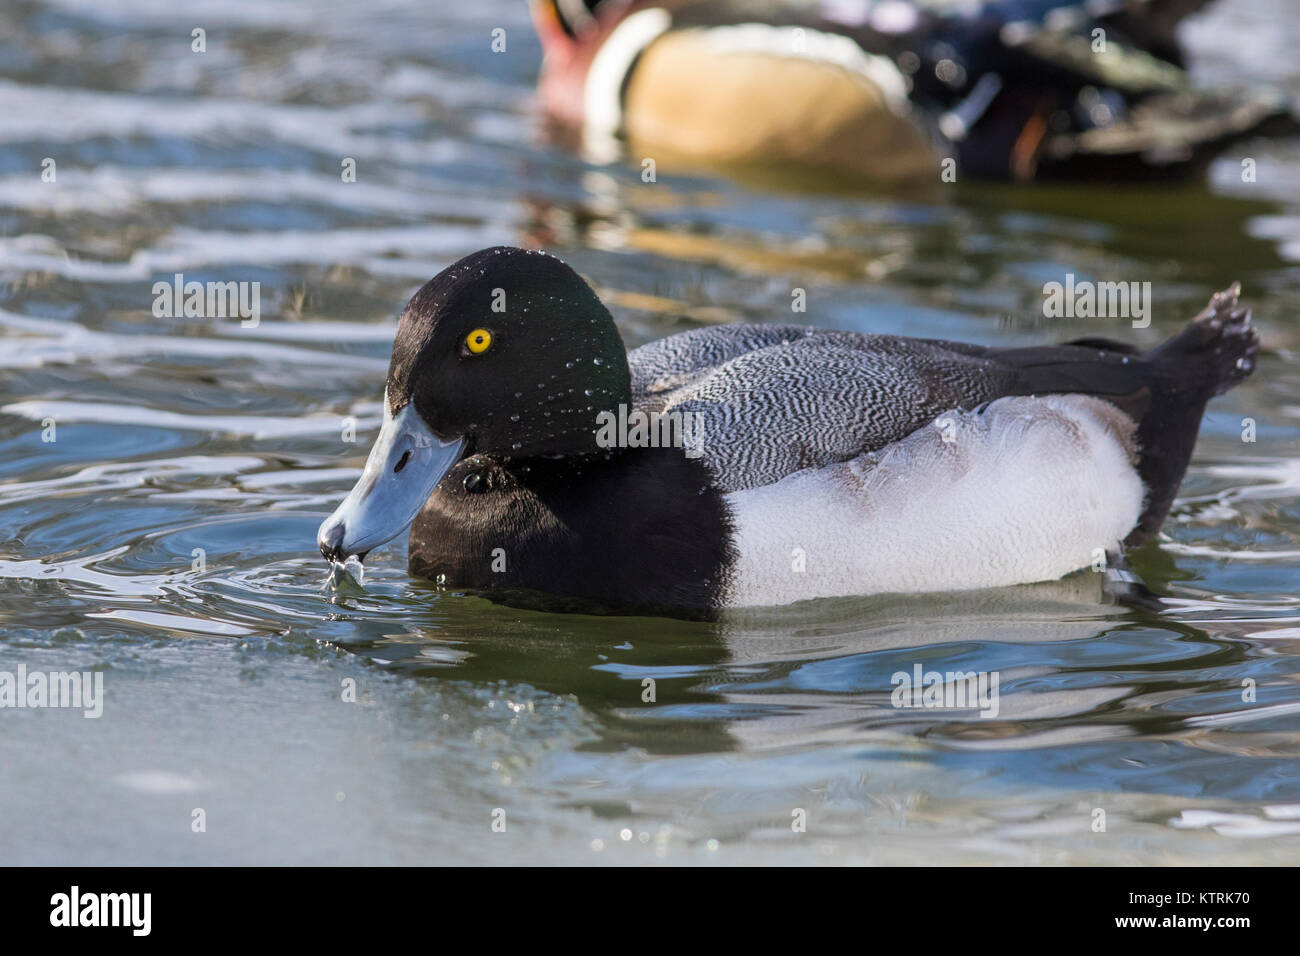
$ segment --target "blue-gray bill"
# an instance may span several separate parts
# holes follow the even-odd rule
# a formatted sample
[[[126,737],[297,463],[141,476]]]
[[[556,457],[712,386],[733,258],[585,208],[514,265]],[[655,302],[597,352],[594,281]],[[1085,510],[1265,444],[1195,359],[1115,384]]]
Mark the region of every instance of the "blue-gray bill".
[[[353,554],[363,559],[368,552],[406,531],[427,500],[438,482],[459,459],[464,449],[464,439],[444,440],[433,432],[410,403],[394,416],[385,397],[383,424],[358,482],[334,513],[319,527],[318,544],[323,555],[330,561],[342,561]]]

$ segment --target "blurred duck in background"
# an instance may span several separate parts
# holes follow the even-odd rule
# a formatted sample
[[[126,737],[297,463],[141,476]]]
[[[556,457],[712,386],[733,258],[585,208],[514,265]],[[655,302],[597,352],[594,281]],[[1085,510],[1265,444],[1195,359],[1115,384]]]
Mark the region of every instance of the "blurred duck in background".
[[[539,83],[540,102],[554,130],[596,162],[652,156],[661,169],[730,168],[797,170],[823,177],[891,183],[940,178],[945,163],[961,176],[1025,181],[1037,178],[1134,179],[1193,173],[1237,139],[1258,134],[1294,134],[1298,126],[1283,97],[1270,89],[1192,90],[1174,28],[1208,0],[813,0],[532,0],[533,17],[546,54]]]

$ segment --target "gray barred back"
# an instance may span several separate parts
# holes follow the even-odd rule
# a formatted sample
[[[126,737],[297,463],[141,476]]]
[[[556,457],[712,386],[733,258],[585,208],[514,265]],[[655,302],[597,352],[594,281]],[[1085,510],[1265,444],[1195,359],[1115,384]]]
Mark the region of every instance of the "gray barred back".
[[[685,332],[641,347],[628,354],[635,407],[647,412],[678,411],[696,413],[702,426],[702,456],[726,492],[764,486],[800,470],[846,460],[883,447],[932,422],[941,413],[957,408],[970,408],[1008,393],[1016,378],[1015,370],[983,356],[985,348],[963,344],[791,326],[716,326]]]

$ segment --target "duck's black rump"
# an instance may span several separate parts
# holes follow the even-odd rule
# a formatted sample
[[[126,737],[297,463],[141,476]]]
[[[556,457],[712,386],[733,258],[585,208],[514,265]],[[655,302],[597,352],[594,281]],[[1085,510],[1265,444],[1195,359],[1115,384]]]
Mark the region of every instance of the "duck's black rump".
[[[1077,393],[1101,397],[1121,408],[1137,423],[1138,470],[1148,494],[1142,516],[1125,543],[1134,547],[1158,532],[1176,494],[1191,457],[1207,402],[1247,378],[1253,370],[1259,346],[1258,334],[1249,322],[1250,310],[1238,304],[1239,284],[1213,296],[1208,306],[1177,335],[1146,353],[1130,345],[1102,338],[1084,338],[1059,346],[983,351],[984,355],[1015,370],[1015,390],[1007,394]]]

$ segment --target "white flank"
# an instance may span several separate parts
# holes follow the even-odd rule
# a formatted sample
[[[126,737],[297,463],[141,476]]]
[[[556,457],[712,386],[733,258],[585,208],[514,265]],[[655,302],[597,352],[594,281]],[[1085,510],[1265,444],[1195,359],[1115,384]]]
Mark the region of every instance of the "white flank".
[[[954,411],[879,452],[829,466],[797,472],[771,485],[727,495],[737,524],[736,543],[739,556],[730,584],[728,606],[768,606],[815,598],[883,593],[963,590],[1051,580],[1094,563],[1101,549],[1113,549],[1138,522],[1145,492],[1131,459],[1133,423],[1110,404],[1087,396],[1003,397],[980,412]]]

